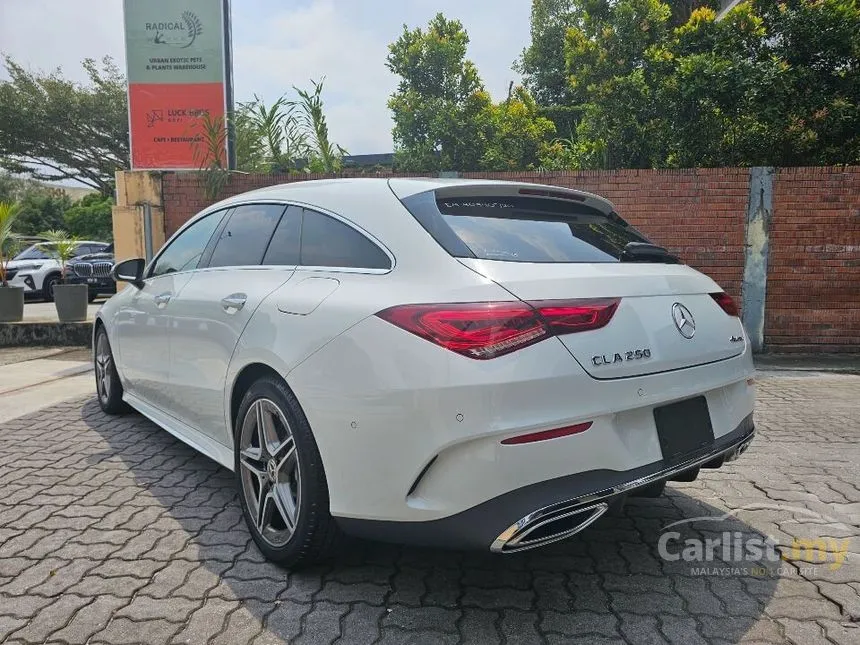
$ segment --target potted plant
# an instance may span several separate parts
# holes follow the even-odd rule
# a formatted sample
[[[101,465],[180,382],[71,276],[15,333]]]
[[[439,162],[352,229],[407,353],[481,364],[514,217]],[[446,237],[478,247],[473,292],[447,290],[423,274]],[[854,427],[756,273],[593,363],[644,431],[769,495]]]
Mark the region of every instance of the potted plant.
[[[54,286],[53,292],[55,305],[60,322],[72,322],[85,321],[87,316],[88,294],[88,286],[84,284],[67,284],[67,263],[74,257],[78,244],[77,238],[60,229],[44,232],[43,236],[50,242],[46,246],[50,253],[57,259],[61,266],[61,282]]]
[[[0,322],[17,322],[23,320],[24,300],[24,287],[9,286],[7,278],[8,261],[17,253],[17,239],[11,230],[19,212],[18,205],[7,203],[0,203]]]

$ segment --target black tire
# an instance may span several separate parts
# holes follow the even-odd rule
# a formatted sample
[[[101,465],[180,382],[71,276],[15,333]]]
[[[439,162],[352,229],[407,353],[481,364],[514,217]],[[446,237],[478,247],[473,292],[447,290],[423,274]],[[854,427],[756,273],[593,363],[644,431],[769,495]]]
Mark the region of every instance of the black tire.
[[[46,276],[43,282],[42,289],[42,297],[45,302],[51,302],[54,300],[53,293],[53,287],[60,282],[61,277],[60,274],[51,274]]]
[[[94,368],[96,383],[96,392],[100,407],[106,413],[112,415],[122,414],[129,411],[129,407],[123,400],[123,389],[114,362],[108,338],[104,327],[100,325],[96,334],[93,350]]]
[[[234,425],[235,479],[245,520],[256,544],[266,558],[288,568],[295,569],[318,563],[332,556],[340,545],[342,534],[329,512],[329,499],[327,483],[321,458],[309,424],[295,396],[281,379],[266,375],[254,382],[243,398]],[[266,485],[273,496],[278,495],[271,481],[283,487],[286,483],[278,478],[283,474],[278,468],[270,480],[243,464],[242,441],[246,422],[254,425],[252,418],[256,418],[256,405],[276,405],[289,427],[276,430],[279,437],[292,436],[296,460],[294,475],[300,486],[296,495],[294,527],[290,533],[285,522],[280,521],[288,535],[284,544],[275,544],[258,529],[255,511],[259,507],[257,500]],[[267,455],[268,449],[259,452],[259,458],[249,459],[246,450],[245,463],[277,462],[282,457]],[[275,427],[282,425],[277,415],[273,413]],[[274,452],[277,456],[281,446],[289,444],[284,439]],[[280,512],[270,523],[284,516]],[[272,472],[263,466],[265,473]],[[254,430],[248,429],[253,436]]]

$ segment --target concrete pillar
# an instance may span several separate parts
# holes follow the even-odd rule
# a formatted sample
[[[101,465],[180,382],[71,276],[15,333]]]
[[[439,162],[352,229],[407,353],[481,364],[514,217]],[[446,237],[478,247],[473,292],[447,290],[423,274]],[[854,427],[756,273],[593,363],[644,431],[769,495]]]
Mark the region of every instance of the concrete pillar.
[[[161,176],[158,172],[144,171],[119,171],[115,173],[117,205],[112,208],[112,219],[116,261],[134,258],[146,258],[148,245],[154,253],[165,243],[164,215],[161,185]],[[147,244],[146,229],[151,230],[151,245]],[[151,226],[146,226],[145,217],[148,210]],[[123,287],[125,283],[119,283],[118,289]]]
[[[774,167],[754,167],[750,169],[749,194],[745,225],[745,261],[742,288],[742,320],[754,352],[761,352],[764,347],[764,334],[770,222],[773,214],[773,199]]]

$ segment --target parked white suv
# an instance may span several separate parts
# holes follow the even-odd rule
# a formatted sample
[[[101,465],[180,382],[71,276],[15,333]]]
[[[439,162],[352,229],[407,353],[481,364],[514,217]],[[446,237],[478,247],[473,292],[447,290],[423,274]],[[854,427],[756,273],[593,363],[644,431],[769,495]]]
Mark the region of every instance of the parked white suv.
[[[12,259],[8,264],[7,279],[10,286],[24,287],[26,294],[37,294],[47,301],[53,301],[53,287],[61,280],[61,268],[60,263],[51,253],[52,242],[40,242],[30,246]],[[104,242],[90,241],[80,241],[77,246],[75,256],[101,252],[110,245]]]

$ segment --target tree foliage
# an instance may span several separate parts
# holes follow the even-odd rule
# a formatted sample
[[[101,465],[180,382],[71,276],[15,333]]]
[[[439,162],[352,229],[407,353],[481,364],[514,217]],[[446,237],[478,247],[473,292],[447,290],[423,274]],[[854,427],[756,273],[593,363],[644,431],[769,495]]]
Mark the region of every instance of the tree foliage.
[[[109,241],[113,240],[112,219],[112,212],[113,200],[98,193],[92,193],[83,197],[65,211],[63,218],[65,229],[71,234],[82,239],[102,241]]]
[[[545,165],[599,168],[758,165],[810,165],[858,162],[860,158],[860,9],[854,0],[800,0],[791,3],[774,0],[749,0],[737,6],[720,22],[709,3],[691,3],[687,21],[677,24],[687,14],[660,0],[570,0],[572,20],[564,35],[564,52],[570,103],[582,111],[574,136],[562,146],[554,146],[544,158]]]
[[[69,196],[60,189],[50,188],[28,190],[18,202],[19,212],[15,222],[15,232],[20,235],[31,236],[40,235],[42,231],[64,227],[64,212],[71,207],[72,201]]]
[[[388,47],[387,67],[401,78],[397,89],[388,102],[394,121],[395,165],[401,171],[482,170],[508,170],[532,167],[537,164],[539,151],[545,140],[555,129],[551,121],[541,115],[537,104],[524,88],[516,88],[505,101],[495,105],[484,87],[474,63],[466,58],[469,37],[461,23],[437,14],[425,29],[404,27],[402,35]]]
[[[0,82],[0,166],[14,173],[25,174],[37,179],[50,181],[74,179],[107,195],[112,192],[114,171],[129,167],[129,145],[126,88],[125,79],[110,57],[105,57],[99,65],[91,59],[83,60],[83,66],[89,79],[85,86],[66,79],[59,69],[47,74],[28,70],[9,57],[5,57],[5,66],[10,80]]]

